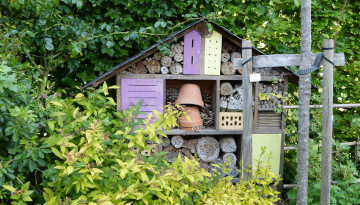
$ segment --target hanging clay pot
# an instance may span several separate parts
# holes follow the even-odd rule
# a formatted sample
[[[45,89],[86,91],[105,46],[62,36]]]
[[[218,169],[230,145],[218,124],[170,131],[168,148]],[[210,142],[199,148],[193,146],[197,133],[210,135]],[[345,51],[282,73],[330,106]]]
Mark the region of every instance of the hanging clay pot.
[[[197,105],[202,107],[204,106],[204,102],[203,102],[201,93],[200,88],[198,85],[194,84],[183,84],[180,89],[179,92],[177,99],[175,102],[175,104],[188,104]]]
[[[190,117],[191,121],[190,121],[187,119],[185,114],[181,114],[179,121],[180,121],[180,128],[186,130],[199,130],[203,124],[203,121],[200,115],[200,112],[198,107],[196,106],[188,106],[184,108],[184,112],[186,112],[188,117]]]

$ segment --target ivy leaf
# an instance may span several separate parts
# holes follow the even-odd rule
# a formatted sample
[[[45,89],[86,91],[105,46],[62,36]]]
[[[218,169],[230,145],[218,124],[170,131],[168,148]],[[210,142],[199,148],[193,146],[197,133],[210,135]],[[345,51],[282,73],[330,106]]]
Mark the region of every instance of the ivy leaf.
[[[83,6],[83,1],[82,0],[78,0],[76,3],[77,8],[80,10]]]
[[[296,7],[299,7],[301,3],[301,0],[294,0],[294,3]]]
[[[34,161],[32,160],[30,160],[28,166],[31,172],[32,172],[36,169],[36,165]]]

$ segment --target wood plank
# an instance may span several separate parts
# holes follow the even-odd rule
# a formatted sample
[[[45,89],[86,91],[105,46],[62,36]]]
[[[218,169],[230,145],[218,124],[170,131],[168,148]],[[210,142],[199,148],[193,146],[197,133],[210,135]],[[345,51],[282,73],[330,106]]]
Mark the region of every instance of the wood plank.
[[[243,107],[243,114],[244,120],[243,133],[241,145],[242,158],[243,162],[243,169],[248,168],[252,171],[252,138],[253,124],[252,101],[252,85],[250,81],[250,74],[252,74],[252,61],[250,61],[244,66],[243,70],[242,81],[244,98]],[[248,59],[252,58],[252,49],[242,49],[242,56],[244,59]],[[252,47],[251,41],[247,40],[242,40],[242,48],[248,48]],[[244,180],[251,180],[253,174],[250,172],[243,171]]]
[[[254,122],[253,129],[256,129],[259,115],[258,114],[259,110],[258,112],[259,104],[258,106],[259,102],[259,90],[260,84],[261,83],[257,82],[255,84],[255,94],[254,99],[255,97],[254,102],[255,100],[254,115]]]
[[[215,88],[213,92],[213,99],[215,99],[215,102],[213,104],[213,109],[215,116],[215,129],[218,130],[219,130],[219,122],[220,118],[219,120],[220,106],[219,107],[220,103],[220,80],[216,80]]]
[[[169,132],[164,130],[164,132],[168,135],[239,135],[243,133],[243,130],[220,130],[210,129],[192,130],[173,129]]]
[[[242,75],[195,75],[183,75],[165,74],[167,75],[159,74],[123,74],[119,76],[122,78],[141,79],[165,79],[184,80],[232,80],[241,81],[242,79]]]
[[[281,176],[285,176],[283,175],[284,169],[284,154],[285,138],[285,134],[283,131],[282,136],[281,143],[280,162],[280,167],[279,172]],[[282,110],[281,117],[281,130],[285,130],[286,126],[286,121],[285,123],[286,115],[286,111],[284,110]],[[282,198],[283,180],[281,180],[278,185],[276,189],[280,192],[280,196],[278,197]],[[284,93],[287,93],[288,91],[288,77],[285,77],[284,84]],[[286,105],[287,103],[287,101],[283,101],[282,106]]]
[[[120,86],[120,88],[116,89],[116,99],[117,107],[117,111],[120,111],[121,110],[121,78],[119,74],[117,74],[116,77],[116,84],[119,88]]]
[[[195,30],[193,30],[184,36],[184,49],[183,74],[188,75],[186,74],[197,75],[201,74],[201,52],[202,47],[201,42],[202,44],[202,38],[199,32]]]
[[[269,67],[277,67],[296,66],[300,66],[301,56],[301,54],[275,54],[271,55],[262,55],[254,56],[253,63],[254,64],[254,68]],[[334,57],[334,62],[335,66],[344,66],[345,64],[345,57],[344,53],[336,53]],[[238,58],[234,60],[234,68],[239,68],[241,67],[242,59]],[[316,54],[312,54],[311,57],[311,64],[313,64],[315,60],[316,56]],[[323,65],[325,61],[321,59],[320,65]]]
[[[257,129],[252,132],[255,134],[281,134],[284,132],[281,129],[277,128],[262,127],[258,127]]]
[[[333,116],[333,65],[326,61],[324,64],[323,97],[323,111],[322,146],[321,175],[321,195],[320,200],[321,204],[330,204],[330,197],[331,175],[331,169],[332,147],[332,138],[333,124],[332,120]],[[324,56],[331,61],[335,60],[334,59],[334,50],[333,49],[329,50],[324,50]],[[331,39],[324,39],[324,48],[334,48],[334,41]]]

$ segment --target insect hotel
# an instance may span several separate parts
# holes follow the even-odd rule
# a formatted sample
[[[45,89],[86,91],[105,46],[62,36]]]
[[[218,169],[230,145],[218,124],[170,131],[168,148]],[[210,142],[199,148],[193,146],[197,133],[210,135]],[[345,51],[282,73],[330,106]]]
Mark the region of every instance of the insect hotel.
[[[186,111],[191,118],[191,122],[184,118],[179,119],[180,127],[167,132],[168,138],[164,138],[161,149],[168,152],[167,160],[171,162],[179,154],[189,157],[198,156],[204,168],[210,169],[212,164],[221,164],[225,161],[230,162],[230,172],[223,173],[234,177],[234,182],[239,181],[239,162],[243,160],[243,166],[251,166],[260,155],[262,147],[266,146],[267,153],[272,152],[272,171],[277,175],[282,174],[283,147],[284,141],[284,115],[274,112],[274,109],[283,104],[281,97],[287,90],[289,81],[297,81],[297,76],[290,70],[284,67],[260,68],[255,67],[252,62],[253,56],[265,55],[261,51],[252,47],[251,42],[241,39],[222,26],[212,23],[213,29],[209,31],[207,25],[202,21],[196,21],[180,31],[174,33],[163,41],[171,44],[170,55],[162,55],[157,48],[161,43],[155,44],[129,59],[117,65],[107,72],[83,87],[96,86],[107,80],[116,79],[116,85],[120,87],[117,91],[117,102],[118,110],[127,109],[141,100],[143,105],[140,110],[146,113],[150,113],[154,110],[164,112],[159,108],[168,103],[180,104],[185,107]]]

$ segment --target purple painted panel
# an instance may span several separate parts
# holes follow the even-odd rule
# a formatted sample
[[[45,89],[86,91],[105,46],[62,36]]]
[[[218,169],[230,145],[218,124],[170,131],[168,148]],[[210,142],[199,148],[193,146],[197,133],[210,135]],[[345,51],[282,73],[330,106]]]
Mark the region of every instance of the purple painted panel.
[[[199,75],[201,70],[201,36],[195,29],[184,36],[184,61],[183,72],[184,74],[188,74]]]
[[[135,106],[139,100],[142,100],[142,105],[140,111],[150,114],[152,110],[156,110],[163,113],[163,109],[160,108],[163,107],[164,79],[121,79],[121,109],[128,109],[132,106]],[[146,115],[139,115],[138,118],[146,118]]]

